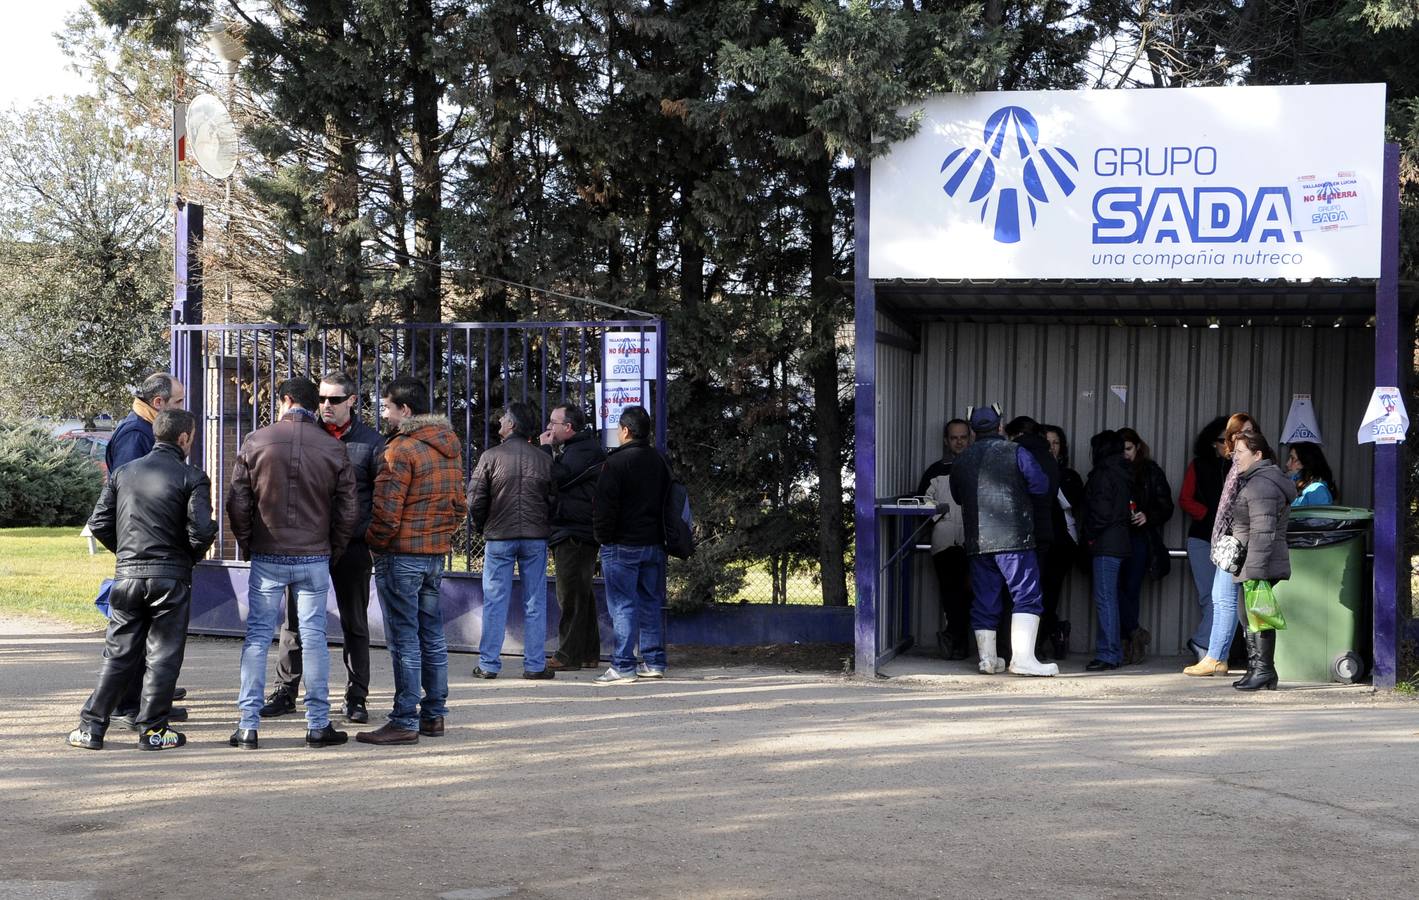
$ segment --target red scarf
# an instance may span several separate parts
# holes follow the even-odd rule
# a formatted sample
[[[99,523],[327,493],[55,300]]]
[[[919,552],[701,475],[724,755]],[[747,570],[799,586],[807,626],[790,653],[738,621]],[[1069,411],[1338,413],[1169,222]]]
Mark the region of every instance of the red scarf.
[[[328,422],[322,422],[323,426],[327,432],[337,439],[343,439],[343,436],[350,430],[354,423],[353,417],[343,426],[338,426]]]

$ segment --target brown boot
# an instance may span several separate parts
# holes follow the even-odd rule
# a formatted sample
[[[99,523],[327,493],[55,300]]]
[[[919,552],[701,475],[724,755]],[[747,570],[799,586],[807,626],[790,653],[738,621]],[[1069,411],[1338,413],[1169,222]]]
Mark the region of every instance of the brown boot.
[[[391,723],[387,723],[374,731],[358,733],[355,739],[359,742],[377,745],[413,744],[418,742],[420,732],[400,728]]]
[[[1183,671],[1185,675],[1206,677],[1215,676],[1225,676],[1228,670],[1226,663],[1214,659],[1209,656],[1194,665],[1186,667]]]

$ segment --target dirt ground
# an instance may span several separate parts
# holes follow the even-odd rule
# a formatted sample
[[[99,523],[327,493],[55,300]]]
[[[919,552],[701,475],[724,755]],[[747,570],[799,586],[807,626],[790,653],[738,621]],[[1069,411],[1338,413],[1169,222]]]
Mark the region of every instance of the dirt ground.
[[[295,716],[264,722],[257,753],[230,749],[239,644],[231,640],[192,641],[183,677],[190,694],[189,746],[169,753],[140,753],[120,728],[101,752],[73,750],[62,743],[94,681],[101,637],[0,620],[0,899],[201,896],[512,898],[771,897],[1016,897],[1413,896],[1419,825],[1419,705],[1359,688],[1296,688],[1245,698],[1219,680],[1181,678],[1170,659],[1119,676],[1083,676],[1079,659],[1057,680],[985,677],[926,658],[898,660],[884,680],[791,670],[794,660],[727,668],[689,652],[672,658],[672,679],[598,688],[587,671],[547,682],[472,680],[473,656],[453,657],[448,735],[410,747],[305,749]],[[389,659],[375,652],[372,711],[389,701]]]

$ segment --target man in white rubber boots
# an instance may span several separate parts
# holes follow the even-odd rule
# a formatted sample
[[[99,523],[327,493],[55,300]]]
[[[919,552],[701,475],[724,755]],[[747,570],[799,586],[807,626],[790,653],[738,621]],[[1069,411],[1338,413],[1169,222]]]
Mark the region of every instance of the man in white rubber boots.
[[[1035,549],[1032,495],[1047,494],[1049,479],[1028,450],[1004,439],[999,406],[973,407],[967,417],[976,441],[955,461],[950,478],[951,493],[963,510],[966,552],[969,556],[973,601],[971,618],[980,657],[979,669],[984,674],[997,674],[1006,670],[1006,662],[996,655],[996,632],[1003,612],[1003,589],[1009,589],[1014,605],[1011,627],[1012,657],[1007,668],[1015,675],[1057,676],[1058,665],[1038,662],[1034,654],[1044,599]]]

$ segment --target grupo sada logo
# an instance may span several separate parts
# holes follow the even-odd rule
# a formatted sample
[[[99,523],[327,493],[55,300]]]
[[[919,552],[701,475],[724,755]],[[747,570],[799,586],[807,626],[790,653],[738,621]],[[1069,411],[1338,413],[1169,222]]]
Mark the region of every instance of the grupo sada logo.
[[[1076,187],[1074,176],[1080,168],[1073,156],[1063,148],[1040,146],[1038,122],[1029,111],[1020,106],[1006,106],[997,110],[987,119],[979,143],[953,150],[943,161],[940,171],[946,178],[943,189],[951,198],[968,192],[969,203],[980,204],[980,220],[993,230],[994,241],[1015,244],[1021,239],[1022,223],[1026,216],[1031,227],[1037,222],[1038,206],[1072,194]]]

